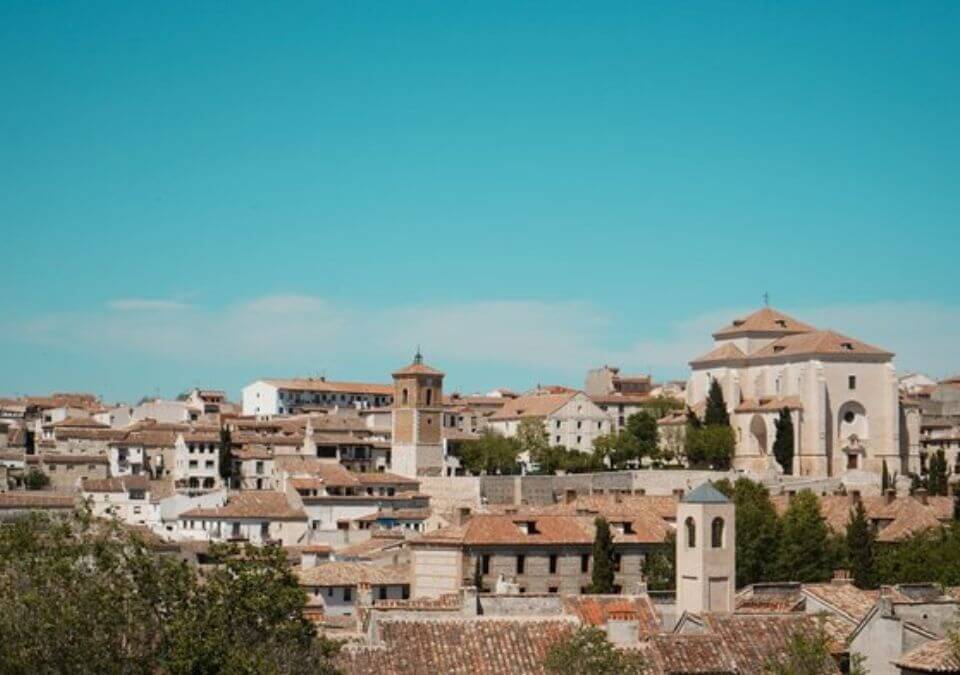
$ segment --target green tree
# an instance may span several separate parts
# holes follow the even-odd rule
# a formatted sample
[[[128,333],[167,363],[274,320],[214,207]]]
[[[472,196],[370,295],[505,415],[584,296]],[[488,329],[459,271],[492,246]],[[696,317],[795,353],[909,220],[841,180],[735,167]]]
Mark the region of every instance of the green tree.
[[[834,549],[827,524],[821,514],[817,497],[810,490],[802,490],[791,501],[781,521],[781,532],[776,561],[776,572],[779,579],[786,581],[809,582],[825,581],[831,578],[835,560]]]
[[[612,537],[609,524],[602,516],[595,519],[595,538],[593,546],[593,566],[591,580],[590,592],[596,594],[608,594],[613,592],[614,582],[614,551]]]
[[[642,571],[648,590],[656,591],[671,590],[675,589],[676,575],[676,557],[675,534],[670,532],[662,549],[648,553],[644,559]]]
[[[729,468],[735,445],[735,439],[733,430],[730,426],[715,425],[698,428],[688,427],[684,440],[684,452],[690,465],[696,467],[711,467],[715,469],[725,469]]]
[[[774,457],[781,466],[785,474],[791,475],[793,470],[794,440],[794,430],[792,418],[789,409],[785,407],[780,411],[779,416],[775,423],[776,433],[773,449]]]
[[[464,468],[471,474],[478,475],[483,473],[490,474],[511,474],[516,472],[517,468],[518,456],[520,452],[520,443],[514,438],[508,438],[490,429],[485,429],[478,439],[464,442],[457,454]]]
[[[850,518],[846,533],[846,549],[852,577],[856,586],[862,589],[873,589],[876,585],[875,542],[875,531],[867,517],[863,502],[858,499],[850,514]]]
[[[800,622],[790,634],[785,649],[772,654],[764,663],[764,672],[769,675],[826,675],[837,672],[837,666],[830,651],[831,639],[824,626],[824,619],[820,616],[812,629],[806,622]]]
[[[877,548],[876,554],[877,582],[883,584],[934,582],[944,586],[960,586],[960,565],[955,564],[960,558],[960,525],[951,522],[948,526],[930,529],[916,533],[905,540]]]
[[[754,583],[774,580],[776,576],[775,561],[771,555],[771,551],[776,551],[779,543],[779,521],[767,488],[759,483],[740,476],[733,485],[726,479],[716,482],[714,486],[734,501],[736,516],[736,542],[737,586],[741,587]]]
[[[172,617],[166,630],[168,639],[161,661],[170,673],[269,673],[330,672],[329,659],[335,650],[334,645],[316,639],[314,626],[302,615],[306,597],[288,565],[283,549],[277,546],[257,547],[247,545],[242,549],[217,547],[213,552],[219,564],[205,576],[201,592],[189,595],[183,610]]]
[[[313,628],[302,616],[306,597],[293,577],[279,548],[245,550],[239,556],[233,548],[199,581],[195,570],[171,556],[156,554],[145,540],[111,521],[95,520],[85,511],[69,517],[34,514],[0,528],[0,623],[4,628],[0,648],[0,672],[13,674],[42,673],[114,674],[259,673],[333,672],[329,664],[337,645],[315,638]]]
[[[686,424],[688,429],[698,429],[702,427],[703,423],[692,408],[687,408],[686,415]]]
[[[602,463],[607,460],[611,469],[618,469],[627,468],[631,466],[639,466],[642,454],[640,445],[633,435],[625,431],[598,436],[593,443],[594,453],[598,462]]]
[[[49,476],[45,473],[34,467],[32,467],[25,475],[23,480],[25,488],[28,490],[41,490],[47,487],[50,482]]]
[[[707,426],[729,426],[729,416],[721,387],[717,380],[713,378],[709,389],[704,417],[704,424]]]
[[[656,457],[658,454],[659,438],[657,418],[647,411],[642,411],[628,417],[626,427],[627,432],[636,442],[640,457]]]
[[[544,423],[542,418],[527,418],[520,419],[515,437],[519,445],[520,452],[528,453],[529,457],[536,461],[536,457],[547,452],[550,448],[547,431],[544,427]]]
[[[672,412],[679,411],[684,409],[684,403],[680,400],[671,396],[660,395],[646,400],[640,405],[643,409],[653,416],[655,420],[659,420]]]
[[[646,671],[641,654],[635,651],[629,652],[616,649],[607,639],[604,631],[591,625],[580,628],[567,638],[559,641],[550,648],[544,664],[546,672],[553,675],[640,675]]]
[[[940,449],[930,459],[927,480],[927,488],[930,495],[941,496],[947,495],[948,489],[948,467],[944,451]]]
[[[225,485],[230,485],[231,481],[234,476],[233,457],[233,447],[231,433],[228,427],[223,426],[220,431],[219,456],[219,474]]]

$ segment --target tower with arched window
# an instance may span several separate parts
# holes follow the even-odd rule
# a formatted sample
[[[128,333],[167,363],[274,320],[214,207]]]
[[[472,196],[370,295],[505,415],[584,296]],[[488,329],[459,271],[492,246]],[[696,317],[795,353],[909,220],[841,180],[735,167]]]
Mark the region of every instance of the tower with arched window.
[[[725,612],[733,612],[736,577],[735,556],[735,508],[733,503],[710,483],[706,482],[682,498],[677,511],[676,562],[676,596],[678,613]]]
[[[443,373],[425,364],[419,350],[411,364],[393,373],[394,387],[394,397],[392,421],[391,471],[410,478],[425,475],[441,475],[443,468],[442,433],[442,389]]]

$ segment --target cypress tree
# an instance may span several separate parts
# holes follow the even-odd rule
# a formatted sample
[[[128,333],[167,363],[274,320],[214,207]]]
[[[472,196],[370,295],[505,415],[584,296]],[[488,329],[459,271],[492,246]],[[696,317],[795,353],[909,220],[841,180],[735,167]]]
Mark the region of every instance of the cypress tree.
[[[608,522],[604,517],[598,517],[595,521],[595,540],[593,546],[593,566],[590,591],[595,594],[608,594],[613,592],[614,580],[614,554],[612,538]]]
[[[944,451],[939,449],[937,452],[930,460],[929,472],[927,482],[927,488],[930,495],[946,496],[947,492],[947,464]]]
[[[702,427],[702,422],[696,414],[691,408],[687,408],[686,419],[687,417],[687,426],[692,429],[698,429]]]
[[[875,532],[867,517],[862,501],[857,500],[855,507],[851,510],[850,519],[846,533],[846,542],[847,554],[854,583],[858,588],[867,589],[874,588],[876,583],[875,548]]]
[[[883,460],[882,467],[882,487],[881,485],[882,492],[885,496],[887,490],[891,487],[890,482],[890,478],[887,464],[886,460]]]
[[[233,470],[232,461],[233,457],[232,448],[232,438],[230,430],[226,427],[222,427],[220,433],[219,460],[219,474],[226,486],[229,486],[230,481],[233,476]]]
[[[773,451],[775,459],[782,467],[785,474],[792,475],[794,447],[794,431],[792,419],[789,409],[785,407],[780,411],[779,418],[775,421],[776,435],[773,447]]]
[[[777,556],[776,569],[779,580],[809,583],[829,580],[832,575],[834,561],[832,553],[833,548],[828,527],[820,512],[818,498],[809,490],[802,490],[791,501],[781,521],[781,533]]]
[[[715,378],[711,380],[711,384],[707,399],[704,420],[705,426],[729,426],[729,416],[721,387],[718,381]]]

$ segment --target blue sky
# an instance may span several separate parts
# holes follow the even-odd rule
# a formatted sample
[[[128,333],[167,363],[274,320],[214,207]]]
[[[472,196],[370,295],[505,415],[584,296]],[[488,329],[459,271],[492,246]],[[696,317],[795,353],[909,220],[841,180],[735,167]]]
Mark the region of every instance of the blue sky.
[[[325,372],[330,378],[382,380],[421,343],[429,361],[447,371],[449,387],[470,390],[551,382],[579,384],[586,369],[607,361],[664,377],[683,377],[687,360],[709,345],[709,330],[760,304],[765,289],[778,308],[898,352],[897,367],[943,375],[960,369],[956,259],[960,233],[960,5],[954,2],[372,3],[37,3],[7,1],[0,5],[0,219],[5,247],[0,324],[0,394],[83,388],[116,400],[177,392],[194,384],[237,390],[255,377]]]

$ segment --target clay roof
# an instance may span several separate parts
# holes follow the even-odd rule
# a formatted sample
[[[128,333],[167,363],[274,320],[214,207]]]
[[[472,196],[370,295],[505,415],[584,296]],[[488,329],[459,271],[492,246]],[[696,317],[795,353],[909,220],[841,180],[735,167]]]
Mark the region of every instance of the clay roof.
[[[759,613],[763,614],[799,611],[803,606],[803,597],[801,591],[801,583],[779,583],[754,584],[745,588],[737,593],[735,600],[735,612],[740,613]]]
[[[807,332],[815,330],[812,326],[803,323],[770,307],[764,307],[743,318],[739,318],[714,333],[713,338],[726,338],[753,333],[786,335]]]
[[[736,345],[730,342],[725,343],[698,357],[690,361],[690,365],[698,365],[715,362],[735,360],[743,360],[747,358],[743,351],[739,349]]]
[[[9,492],[0,492],[0,509],[62,509],[73,508],[76,502],[75,496],[62,493],[48,492],[34,492],[13,491]]]
[[[593,543],[595,532],[594,515],[576,515],[529,513],[511,514],[476,514],[462,525],[445,528],[432,532],[410,543],[415,544],[459,544],[469,546],[502,545],[585,545]],[[672,529],[663,519],[650,512],[639,512],[634,515],[610,519],[614,543],[663,543]],[[632,532],[618,532],[619,523],[629,522]],[[528,523],[534,523],[533,531],[528,530]]]
[[[403,546],[405,542],[404,537],[395,537],[373,536],[368,540],[337,549],[337,556],[345,556],[368,557],[388,549]]]
[[[26,456],[26,462],[33,464],[41,462],[45,464],[107,464],[110,462],[106,456],[99,455],[67,454],[46,453],[39,455],[30,455]]]
[[[422,375],[443,376],[444,373],[436,369],[421,363],[416,362],[394,372],[393,377],[408,375]]]
[[[592,495],[579,495],[569,503],[561,503],[541,508],[544,513],[562,513],[570,515],[581,513],[594,512],[605,517],[609,520],[616,520],[623,517],[635,516],[647,513],[652,513],[666,520],[675,520],[678,503],[677,497],[672,495],[627,495],[596,494]]]
[[[543,664],[551,647],[573,633],[578,626],[574,619],[563,617],[552,618],[530,617],[425,618],[415,620],[387,617],[379,620],[378,629],[384,648],[343,649],[335,663],[347,675],[410,675],[414,673],[468,673],[480,675],[543,675]]]
[[[361,485],[405,485],[409,487],[415,488],[419,486],[419,482],[415,479],[388,472],[352,472],[352,474]]]
[[[401,520],[425,520],[430,517],[432,511],[428,508],[419,509],[415,508],[406,509],[383,510],[357,518],[357,520],[368,522],[374,522],[380,520],[394,519]]]
[[[785,408],[792,410],[803,410],[803,405],[800,397],[763,397],[756,399],[745,399],[736,407],[735,412],[739,413],[754,412],[777,412]]]
[[[127,432],[123,430],[119,430],[106,427],[79,427],[70,426],[66,427],[55,427],[55,434],[56,438],[61,440],[68,439],[109,441],[120,440],[126,437]]]
[[[316,378],[293,378],[291,379],[267,379],[263,381],[279,388],[289,390],[331,393],[377,395],[393,395],[393,386],[388,384],[380,384],[342,381],[332,381]]]
[[[589,395],[589,398],[595,403],[605,405],[641,405],[649,401],[653,397],[648,393],[632,393],[625,394],[615,392],[601,395]]]
[[[635,620],[639,622],[638,640],[646,640],[661,631],[660,618],[650,597],[646,594],[634,596],[612,595],[569,595],[562,598],[564,614],[576,616],[582,623],[603,628],[608,619]]]
[[[822,330],[786,336],[778,339],[755,352],[750,356],[750,360],[779,357],[800,356],[842,355],[846,356],[865,355],[889,358],[893,357],[892,353],[857,340],[829,330]]]
[[[802,585],[802,593],[813,598],[854,622],[858,623],[866,616],[876,603],[880,595],[879,591],[859,589],[854,584],[847,582],[829,582],[825,583],[810,583]]]
[[[68,428],[91,428],[102,429],[109,428],[109,425],[104,424],[88,417],[71,417],[55,423],[52,425],[55,429]]]
[[[516,419],[530,417],[544,417],[556,411],[572,399],[579,392],[569,391],[564,393],[554,394],[539,394],[529,395],[507,400],[502,408],[488,418],[494,420]]]
[[[410,566],[387,566],[356,562],[339,562],[321,562],[313,567],[305,568],[295,568],[294,572],[300,585],[307,586],[353,586],[363,583],[374,585],[401,585],[410,583]]]
[[[887,542],[901,541],[914,533],[935,527],[952,519],[953,498],[935,496],[927,497],[927,503],[923,504],[920,498],[911,496],[897,497],[887,503],[886,498],[881,496],[862,496],[861,500],[868,518],[879,523],[878,541]],[[840,495],[818,496],[821,514],[830,528],[839,535],[845,533],[854,504],[853,497]],[[789,497],[784,495],[770,497],[775,508],[781,516],[789,506]]]
[[[722,638],[725,647],[733,657],[739,675],[765,675],[767,660],[773,655],[783,653],[792,637],[798,630],[811,634],[817,629],[819,618],[813,615],[796,613],[763,615],[759,614],[739,614],[703,613],[702,618],[709,632]],[[836,663],[830,658],[828,673],[839,673]],[[844,645],[833,644],[833,651],[844,650]]]
[[[245,460],[270,460],[274,459],[274,455],[273,451],[263,445],[255,444],[249,444],[242,447],[232,449],[231,453],[234,459]]]
[[[710,634],[701,635],[658,635],[653,637],[649,654],[653,661],[651,671],[667,675],[736,675],[740,672],[734,659],[721,637]]]
[[[82,490],[86,492],[105,492],[114,493],[127,492],[131,490],[141,490],[146,491],[150,489],[151,483],[147,476],[143,475],[131,476],[124,476],[101,479],[87,479],[82,482]]]
[[[960,672],[960,662],[955,657],[950,641],[946,639],[929,641],[904,654],[893,663],[898,667],[915,671],[937,673],[955,673]]]
[[[306,520],[306,513],[300,508],[295,508],[288,503],[286,495],[275,491],[263,491],[253,490],[236,493],[229,496],[225,505],[212,508],[197,508],[189,510],[181,514],[181,518],[225,519],[246,518],[264,518],[272,520]]]

